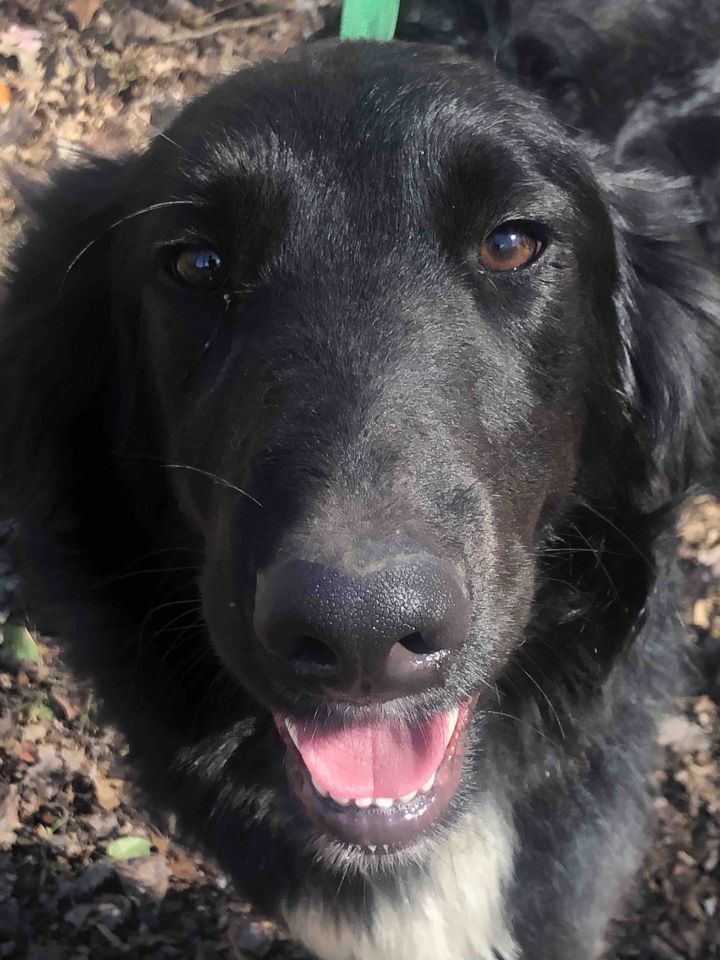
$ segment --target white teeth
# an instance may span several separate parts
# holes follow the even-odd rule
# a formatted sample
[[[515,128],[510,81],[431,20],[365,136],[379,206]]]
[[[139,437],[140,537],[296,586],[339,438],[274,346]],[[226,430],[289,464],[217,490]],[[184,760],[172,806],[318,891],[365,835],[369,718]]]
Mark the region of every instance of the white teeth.
[[[314,778],[310,777],[313,788],[320,796],[329,798],[342,807],[353,805],[361,809],[365,809],[374,806],[381,809],[389,809],[396,803],[406,804],[413,800],[420,793],[427,793],[435,784],[435,773],[430,778],[421,788],[398,798],[389,798],[385,797],[371,798],[367,797],[350,799],[342,798],[336,796],[319,785]]]
[[[292,741],[296,747],[299,751],[299,737],[296,724],[289,718],[285,718],[285,725],[288,733]]]
[[[325,790],[311,777],[312,786],[319,795],[323,797],[328,797],[329,793]]]
[[[320,796],[329,798],[342,807],[346,807],[352,804],[362,809],[374,806],[383,809],[388,809],[397,803],[408,803],[416,797],[418,792],[417,790],[398,798],[368,798],[346,799],[338,797],[327,791],[323,788],[311,777],[311,781],[315,790]],[[424,788],[430,789],[434,782],[434,778],[426,784]]]
[[[433,773],[429,779],[420,787],[420,792],[427,793],[431,790],[434,785],[435,781],[435,773]]]
[[[449,742],[453,735],[455,731],[457,725],[459,714],[459,708],[455,708],[448,712],[448,732],[447,741]]]
[[[340,798],[325,790],[317,784],[315,780],[311,777],[312,784],[317,793],[324,797],[328,797],[341,806],[346,807],[350,805],[354,805],[362,810],[373,806],[383,809],[388,809],[397,803],[408,803],[416,797],[419,792],[427,792],[433,787],[435,780],[435,774],[423,785],[420,791],[416,790],[398,798],[388,798],[384,797],[372,798],[367,797],[363,798],[347,799]]]

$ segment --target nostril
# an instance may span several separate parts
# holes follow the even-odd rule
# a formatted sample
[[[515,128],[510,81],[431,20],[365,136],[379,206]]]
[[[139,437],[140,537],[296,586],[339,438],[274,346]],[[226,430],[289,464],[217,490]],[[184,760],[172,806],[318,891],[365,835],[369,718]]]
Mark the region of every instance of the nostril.
[[[428,638],[419,631],[413,631],[400,639],[398,642],[401,647],[410,652],[418,656],[427,656],[438,651],[436,647]]]
[[[326,643],[314,637],[302,635],[296,638],[287,659],[293,671],[298,675],[326,673],[334,669],[338,662],[336,654]]]
[[[461,581],[449,563],[421,549],[392,552],[384,541],[352,549],[352,565],[286,556],[258,571],[253,620],[256,638],[270,672],[279,660],[285,681],[311,692],[363,699],[391,699],[424,691],[441,682],[443,673],[451,668],[453,656],[461,650],[468,631],[470,606]]]

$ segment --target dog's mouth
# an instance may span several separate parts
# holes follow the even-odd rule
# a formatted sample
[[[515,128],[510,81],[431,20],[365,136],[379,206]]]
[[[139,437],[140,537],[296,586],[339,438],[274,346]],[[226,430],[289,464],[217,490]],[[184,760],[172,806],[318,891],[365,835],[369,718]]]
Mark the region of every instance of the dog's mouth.
[[[460,784],[468,724],[472,703],[468,702],[458,707],[415,721],[382,718],[338,729],[328,729],[318,722],[301,722],[279,715],[274,718],[287,747],[287,768],[290,785],[314,823],[323,831],[346,843],[364,847],[371,853],[381,855],[412,843],[448,808]]]

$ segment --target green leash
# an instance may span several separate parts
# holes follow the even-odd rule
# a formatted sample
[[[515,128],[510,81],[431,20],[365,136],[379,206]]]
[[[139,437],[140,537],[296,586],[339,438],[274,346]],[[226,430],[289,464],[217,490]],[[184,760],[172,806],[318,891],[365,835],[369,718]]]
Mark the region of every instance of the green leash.
[[[341,39],[366,39],[382,41],[387,41],[393,38],[397,23],[399,10],[400,0],[344,0],[341,14],[340,35]]]

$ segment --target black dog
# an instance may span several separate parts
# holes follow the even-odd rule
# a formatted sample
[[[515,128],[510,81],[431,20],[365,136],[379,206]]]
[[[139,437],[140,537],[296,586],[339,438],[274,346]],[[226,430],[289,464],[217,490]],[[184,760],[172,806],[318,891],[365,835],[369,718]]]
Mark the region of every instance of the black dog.
[[[284,918],[294,936],[324,960],[579,960],[596,957],[643,850],[656,715],[679,682],[682,629],[676,609],[674,516],[688,490],[716,482],[720,286],[704,258],[718,248],[719,74],[699,42],[720,23],[711,3],[693,9],[665,0],[624,16],[620,4],[570,5],[526,4],[521,30],[498,3],[475,20],[476,63],[433,46],[324,43],[243,72],[198,101],[141,156],[64,172],[38,202],[38,222],[17,255],[2,326],[0,460],[6,511],[18,520],[17,553],[30,583],[29,606],[70,639],[74,664],[97,681],[110,713],[121,719],[137,755],[192,832],[210,846],[258,905]]]

